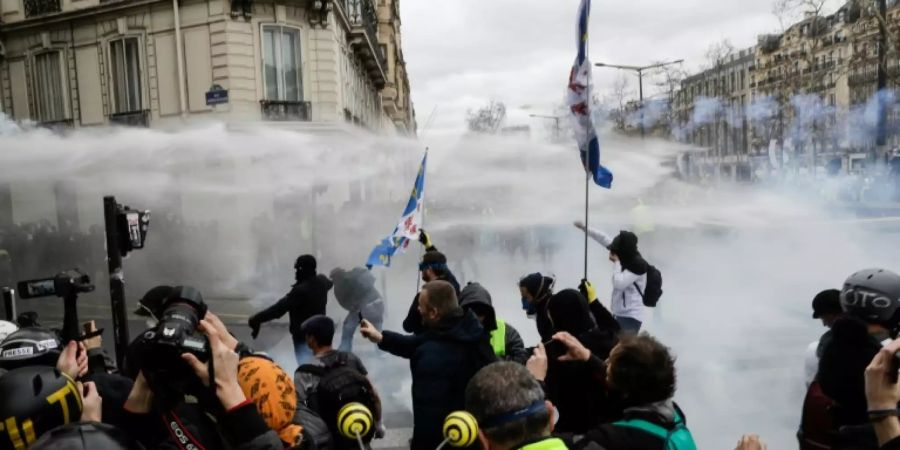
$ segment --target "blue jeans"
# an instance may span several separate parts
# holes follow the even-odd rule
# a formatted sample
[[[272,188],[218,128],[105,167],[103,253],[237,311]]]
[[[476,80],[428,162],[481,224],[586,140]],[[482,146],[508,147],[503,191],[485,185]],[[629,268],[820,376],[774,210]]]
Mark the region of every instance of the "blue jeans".
[[[634,318],[618,316],[613,316],[619,325],[623,334],[629,334],[633,335],[638,333],[642,325],[642,322]]]
[[[304,336],[292,335],[295,355],[298,365],[308,364],[314,361],[314,356],[311,349],[307,345]]]
[[[349,311],[343,322],[342,329],[342,336],[339,351],[352,352],[352,343],[354,334],[360,322],[359,317],[360,313],[368,321],[374,325],[376,329],[382,330],[384,311],[384,302],[380,299],[363,306],[361,310]]]

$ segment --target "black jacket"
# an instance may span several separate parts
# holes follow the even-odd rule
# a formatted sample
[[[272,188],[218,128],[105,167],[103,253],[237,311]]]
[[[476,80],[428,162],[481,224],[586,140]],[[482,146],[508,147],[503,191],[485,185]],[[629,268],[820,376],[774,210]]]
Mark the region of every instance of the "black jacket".
[[[664,439],[639,429],[609,423],[601,426],[589,432],[572,446],[572,450],[665,450],[666,444]],[[686,420],[684,414],[672,400],[668,401],[624,410],[624,420],[642,419],[669,430],[675,429],[675,411],[681,416],[682,420]]]
[[[284,446],[277,433],[269,428],[260,415],[254,403],[248,400],[228,411],[221,411],[217,416],[218,425],[209,418],[199,406],[184,404],[164,413],[137,414],[125,411],[125,420],[122,428],[148,449],[161,450],[183,450],[189,448],[219,448],[235,450],[283,450]]]
[[[553,335],[558,331],[565,331],[557,329],[548,311],[554,300],[563,297],[570,296],[574,293],[581,294],[577,291],[570,289],[566,289],[550,296],[546,299],[538,303],[536,315],[535,319],[538,331],[542,342],[546,342],[551,340]],[[619,333],[620,327],[610,312],[604,307],[600,301],[595,301],[589,304],[589,308],[590,316],[595,324],[602,329],[615,333]]]
[[[843,317],[836,321],[831,330],[831,337],[822,350],[817,377],[824,394],[836,402],[836,406],[833,410],[837,427],[868,424],[864,376],[866,368],[881,348],[880,342],[869,334],[864,323],[852,317]]]
[[[560,417],[555,429],[561,433],[583,434],[600,424],[615,420],[619,417],[620,406],[614,403],[606,394],[605,372],[596,370],[588,364],[576,362],[562,362],[557,359],[567,352],[564,346],[555,341],[547,346],[548,369],[545,385],[547,396],[559,410]],[[575,290],[567,289],[555,294],[548,303],[548,316],[553,323],[556,331],[564,331],[573,335],[598,358],[606,360],[612,348],[617,344],[617,328],[598,327],[587,303],[583,296]]]
[[[492,305],[492,300],[489,292],[477,282],[469,282],[462,290],[460,297],[460,306],[465,310],[470,310],[478,316],[484,316],[483,326],[488,333],[493,333],[497,328],[497,322],[496,313]],[[505,354],[502,359],[508,361],[512,361],[524,364],[528,359],[530,355],[526,350],[522,338],[516,329],[509,323],[505,321]]]
[[[385,330],[379,347],[397,356],[409,359],[412,376],[413,413],[415,420],[411,449],[416,450],[433,450],[443,441],[442,425],[445,418],[450,412],[465,409],[465,388],[476,372],[489,363],[496,361],[488,341],[489,336],[472,313],[460,311],[444,318],[437,327],[415,335],[403,335]]]
[[[311,277],[296,283],[288,294],[273,305],[256,314],[249,319],[250,324],[261,324],[282,317],[285,313],[289,313],[291,335],[300,335],[300,328],[303,322],[314,315],[325,314],[326,310],[327,295],[333,284],[326,276],[319,274],[317,276]]]
[[[416,293],[407,315],[402,324],[404,331],[411,333],[420,333],[425,331],[422,321],[421,315],[418,310],[418,305],[419,293]],[[458,299],[460,296],[460,287],[458,282],[453,273],[448,270],[446,274],[438,279],[449,282],[453,286]]]

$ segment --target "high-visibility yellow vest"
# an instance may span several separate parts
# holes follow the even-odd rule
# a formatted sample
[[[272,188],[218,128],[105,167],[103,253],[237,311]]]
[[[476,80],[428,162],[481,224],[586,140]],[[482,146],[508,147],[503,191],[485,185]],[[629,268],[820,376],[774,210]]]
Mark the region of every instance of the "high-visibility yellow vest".
[[[505,334],[506,326],[504,321],[500,319],[496,319],[497,328],[490,333],[490,342],[495,355],[501,358],[505,357],[506,353],[506,343]]]

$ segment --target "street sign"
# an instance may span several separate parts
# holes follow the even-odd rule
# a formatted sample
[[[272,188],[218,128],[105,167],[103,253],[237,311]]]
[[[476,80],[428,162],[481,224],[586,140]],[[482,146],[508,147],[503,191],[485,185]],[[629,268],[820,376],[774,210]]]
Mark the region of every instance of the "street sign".
[[[209,106],[220,104],[228,103],[229,99],[228,90],[223,89],[219,84],[215,84],[211,86],[210,90],[206,92],[206,104]]]

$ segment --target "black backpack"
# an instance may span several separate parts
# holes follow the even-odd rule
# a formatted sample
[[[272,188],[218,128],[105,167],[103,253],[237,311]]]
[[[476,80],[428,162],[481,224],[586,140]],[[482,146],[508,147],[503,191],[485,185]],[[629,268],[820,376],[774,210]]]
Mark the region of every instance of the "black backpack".
[[[662,274],[655,266],[650,265],[646,274],[646,289],[642,292],[635,282],[634,286],[643,299],[643,304],[648,307],[656,307],[663,293],[662,286]]]
[[[317,412],[327,425],[336,440],[341,436],[337,429],[337,419],[338,413],[342,407],[349,403],[358,402],[370,409],[376,422],[380,421],[380,410],[375,391],[368,378],[351,365],[347,354],[340,354],[335,362],[325,366],[301,365],[297,370],[318,376],[319,380],[316,386],[307,393],[308,405],[311,409]],[[375,427],[362,437],[364,442],[369,442],[374,435]]]
[[[301,450],[334,450],[333,438],[330,430],[323,419],[317,413],[301,402],[298,402],[297,409],[295,413],[294,422],[303,426],[303,440],[300,447]]]

